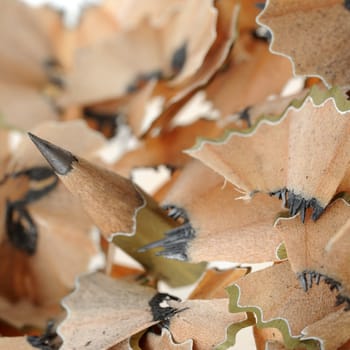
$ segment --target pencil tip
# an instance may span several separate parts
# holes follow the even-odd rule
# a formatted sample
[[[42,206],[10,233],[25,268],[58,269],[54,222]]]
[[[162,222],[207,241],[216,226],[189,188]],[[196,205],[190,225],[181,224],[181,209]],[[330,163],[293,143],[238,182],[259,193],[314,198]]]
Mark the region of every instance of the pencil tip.
[[[54,170],[57,173],[61,175],[66,175],[72,168],[72,163],[77,160],[73,154],[68,151],[61,148],[51,143],[36,136],[29,132],[28,134],[32,141]]]

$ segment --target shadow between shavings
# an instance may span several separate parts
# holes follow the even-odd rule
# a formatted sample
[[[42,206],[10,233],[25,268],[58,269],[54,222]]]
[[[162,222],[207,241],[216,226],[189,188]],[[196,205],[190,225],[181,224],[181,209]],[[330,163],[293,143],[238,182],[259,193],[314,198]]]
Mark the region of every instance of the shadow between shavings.
[[[139,344],[141,340],[141,339],[148,330],[147,328],[146,330],[142,331],[141,332],[131,336],[128,341],[128,345],[130,349],[135,350],[142,350]]]

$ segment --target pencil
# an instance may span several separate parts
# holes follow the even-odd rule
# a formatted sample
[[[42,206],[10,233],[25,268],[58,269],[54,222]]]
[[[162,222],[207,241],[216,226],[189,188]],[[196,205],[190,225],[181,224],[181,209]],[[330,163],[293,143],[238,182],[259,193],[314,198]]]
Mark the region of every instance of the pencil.
[[[166,214],[151,197],[146,194],[130,180],[115,173],[102,168],[74,155],[70,152],[46,141],[32,134],[28,134],[32,140],[42,154],[71,193],[81,201],[82,205],[107,240],[116,244],[141,263],[151,273],[157,278],[165,279],[170,285],[177,286],[193,283],[201,274],[205,268],[205,264],[188,264],[169,260],[150,253],[137,252],[139,248],[161,238],[164,232],[175,228],[178,224],[170,218]]]
[[[170,258],[191,262],[223,260],[244,263],[254,263],[278,260],[276,252],[282,241],[276,233],[273,224],[276,215],[282,208],[278,200],[262,193],[258,193],[251,199],[246,200],[236,199],[242,195],[229,183],[224,184],[223,178],[198,161],[192,161],[183,171],[162,203],[169,211],[169,215],[182,220],[182,225],[166,232],[164,238],[141,248],[141,251],[160,247],[164,249],[155,253]],[[191,190],[191,196],[187,195]]]

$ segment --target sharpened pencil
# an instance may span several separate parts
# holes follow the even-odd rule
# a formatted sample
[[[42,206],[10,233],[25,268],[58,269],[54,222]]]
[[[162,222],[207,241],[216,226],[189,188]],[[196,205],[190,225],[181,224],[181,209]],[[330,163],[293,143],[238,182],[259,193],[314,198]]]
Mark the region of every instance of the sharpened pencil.
[[[184,285],[194,282],[202,272],[205,264],[189,264],[173,261],[157,256],[152,253],[143,253],[136,251],[141,247],[161,238],[163,233],[176,227],[177,223],[166,215],[166,214],[151,197],[147,195],[130,180],[110,171],[97,166],[73,154],[34,135],[29,134],[32,140],[70,192],[80,200],[84,208],[107,240],[119,246],[142,264],[157,277],[165,280],[172,285]]]

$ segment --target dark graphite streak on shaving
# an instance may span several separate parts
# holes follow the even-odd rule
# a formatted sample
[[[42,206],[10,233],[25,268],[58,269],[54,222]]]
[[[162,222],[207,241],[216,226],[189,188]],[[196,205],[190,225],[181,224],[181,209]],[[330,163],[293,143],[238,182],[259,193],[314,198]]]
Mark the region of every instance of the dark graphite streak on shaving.
[[[83,110],[83,116],[85,120],[91,120],[97,123],[98,127],[98,131],[103,132],[104,128],[106,128],[107,127],[110,131],[110,135],[108,135],[108,139],[116,135],[118,125],[117,123],[117,119],[121,113],[117,112],[108,114],[106,113],[101,113],[93,110],[89,107],[85,107]]]
[[[305,270],[297,274],[297,277],[303,290],[306,292],[312,287],[314,282],[317,286],[322,281],[328,285],[331,291],[337,291],[335,306],[339,306],[340,305],[345,304],[344,311],[350,311],[350,297],[343,295],[340,291],[342,287],[341,283],[336,280],[316,271]]]
[[[260,27],[251,31],[252,36],[256,39],[259,40],[269,43],[270,43],[272,38],[272,35],[270,31],[264,28]]]
[[[58,182],[57,176],[54,181],[49,185],[40,190],[29,190],[23,200],[18,202],[18,203],[25,204],[23,205],[28,204],[34,202],[38,200],[53,190],[56,186]]]
[[[157,80],[162,79],[163,75],[162,71],[160,70],[155,70],[147,73],[143,73],[139,75],[138,80],[142,82],[146,82],[150,80]]]
[[[151,243],[142,247],[137,251],[144,252],[148,250],[153,248],[162,247],[163,249],[162,251],[156,252],[156,256],[163,256],[170,259],[174,259],[182,261],[187,261],[189,260],[187,252],[188,247],[188,243],[195,238],[195,231],[189,222],[187,222],[180,226],[166,232],[165,233],[165,238]]]
[[[350,311],[350,297],[344,295],[340,293],[337,295],[336,296],[336,301],[335,306],[337,306],[341,305],[345,303],[346,307],[345,305],[344,311]]]
[[[55,330],[54,329],[54,323],[51,321],[49,321],[46,329],[43,335],[39,336],[27,336],[27,342],[35,348],[37,348],[41,350],[54,350],[58,349],[60,345],[61,345],[57,334]]]
[[[167,211],[168,211],[168,216],[175,220],[182,219],[184,223],[190,222],[189,221],[189,219],[185,209],[179,207],[175,205],[169,204],[165,204],[167,205],[163,205],[162,208]]]
[[[100,120],[105,121],[115,120],[120,114],[119,112],[109,113],[103,113],[96,111],[95,111],[90,107],[84,107],[83,110],[84,117],[94,119],[98,121]]]
[[[316,198],[305,199],[300,195],[295,194],[294,191],[289,190],[286,188],[282,188],[282,189],[268,193],[272,196],[275,196],[283,201],[283,206],[286,206],[289,210],[290,215],[293,216],[300,212],[301,220],[304,224],[305,219],[306,209],[311,207],[312,211],[312,215],[311,217],[313,221],[318,220],[324,211],[324,209]]]
[[[160,69],[149,72],[138,74],[132,82],[127,85],[126,92],[128,93],[132,93],[136,91],[140,88],[147,82],[151,80],[159,80],[165,78],[163,73]],[[185,43],[176,49],[171,59],[171,68],[174,74],[178,74],[182,69],[186,61],[187,57],[187,43]]]
[[[139,248],[138,252],[144,252],[151,249],[161,247],[164,249],[156,253],[157,256],[163,256],[170,259],[174,259],[182,261],[188,261],[189,259],[187,253],[188,246],[188,242],[195,238],[195,231],[189,222],[189,218],[185,209],[179,207],[171,204],[167,204],[162,206],[163,209],[168,211],[168,216],[175,220],[180,220],[183,224],[175,228],[164,233],[165,238],[151,243]]]
[[[49,167],[45,166],[37,166],[39,167],[34,167],[16,172],[11,175],[14,179],[15,178],[22,176],[27,176],[29,179],[38,181],[47,179],[48,178],[52,176],[53,176],[53,172]]]
[[[153,321],[160,321],[162,327],[168,327],[170,318],[176,314],[183,311],[188,308],[179,309],[169,306],[162,306],[161,304],[167,301],[173,300],[174,301],[181,302],[181,299],[175,296],[170,295],[166,293],[157,293],[148,303],[151,308],[152,315],[153,317]]]
[[[261,10],[264,10],[265,6],[265,3],[263,2],[256,2],[255,5],[255,7]]]
[[[49,77],[49,79],[50,83],[56,86],[61,89],[64,89],[65,87],[65,83],[62,77],[59,76],[54,74],[50,74]]]
[[[344,0],[344,7],[348,10],[350,11],[350,0]]]
[[[34,168],[27,169],[13,174],[12,177],[15,178],[22,176],[26,176],[32,181],[38,182],[40,185],[40,181],[46,180],[52,178],[52,182],[45,186],[40,189],[34,190],[30,189],[23,198],[15,202],[16,206],[23,206],[38,200],[50,192],[56,187],[58,183],[58,179],[53,170],[47,167],[32,167]]]
[[[178,49],[176,49],[172,57],[171,64],[172,69],[175,74],[179,73],[181,71],[185,64],[187,57],[187,44],[185,41],[185,43],[181,45]]]
[[[34,255],[36,251],[37,245],[38,231],[36,226],[34,222],[25,207],[14,203],[7,201],[6,206],[6,229],[7,235],[11,244],[16,248],[24,252],[30,256]]]
[[[244,121],[246,122],[248,127],[250,128],[252,126],[251,117],[250,113],[249,112],[251,108],[251,106],[249,106],[243,109],[243,110],[239,112],[239,119]]]
[[[59,67],[60,65],[59,61],[55,58],[53,57],[51,57],[49,58],[45,60],[44,60],[43,64],[46,70],[47,69],[51,69]]]
[[[58,60],[52,57],[44,61],[43,64],[44,70],[46,71],[47,77],[49,82],[54,85],[60,89],[64,89],[65,87],[65,82],[63,78],[60,73],[61,70],[62,72],[62,67]]]
[[[46,167],[33,167],[33,168],[22,170],[11,175],[11,177],[16,178],[21,176],[25,176],[29,178],[31,182],[34,181],[38,182],[52,178],[52,182],[46,186],[38,190],[29,190],[21,199],[11,202],[7,200],[6,205],[5,223],[6,227],[6,232],[10,243],[16,248],[24,252],[30,256],[35,254],[37,246],[38,234],[38,230],[36,225],[29,213],[26,206],[31,203],[38,200],[53,190],[56,186],[58,182],[58,178],[50,168]]]
[[[156,70],[146,73],[142,73],[136,76],[136,78],[127,86],[126,91],[128,93],[132,93],[136,91],[142,87],[145,83],[151,80],[159,80],[163,78],[163,72],[160,70]]]

